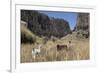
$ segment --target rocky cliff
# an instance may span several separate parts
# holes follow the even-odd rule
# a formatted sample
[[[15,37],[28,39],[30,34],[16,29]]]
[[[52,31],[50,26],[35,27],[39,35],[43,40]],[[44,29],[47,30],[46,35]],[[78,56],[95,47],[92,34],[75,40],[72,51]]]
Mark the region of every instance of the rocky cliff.
[[[29,30],[30,30],[35,34],[39,36],[44,36],[51,37],[52,36],[59,37],[59,38],[64,36],[70,33],[71,31],[69,25],[69,23],[63,19],[56,18],[50,17],[48,15],[41,13],[37,11],[27,10],[21,10],[21,20],[26,22],[28,25],[27,26]]]
[[[79,33],[80,33],[87,38],[89,37],[90,31],[89,32],[90,26],[90,18],[88,17],[90,17],[89,13],[78,13],[77,22],[76,26],[75,27],[74,31],[77,31],[79,35]]]
[[[89,13],[79,13],[78,16],[77,21],[76,30],[81,30],[79,29],[84,30],[89,30]]]

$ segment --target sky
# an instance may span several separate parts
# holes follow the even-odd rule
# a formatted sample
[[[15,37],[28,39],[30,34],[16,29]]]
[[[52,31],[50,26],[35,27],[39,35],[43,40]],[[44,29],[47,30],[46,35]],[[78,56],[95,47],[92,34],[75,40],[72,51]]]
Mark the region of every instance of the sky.
[[[40,11],[38,12],[43,13],[49,16],[49,17],[60,18],[61,18],[69,22],[69,24],[72,31],[74,27],[75,27],[78,13],[72,12],[61,12],[49,11]]]

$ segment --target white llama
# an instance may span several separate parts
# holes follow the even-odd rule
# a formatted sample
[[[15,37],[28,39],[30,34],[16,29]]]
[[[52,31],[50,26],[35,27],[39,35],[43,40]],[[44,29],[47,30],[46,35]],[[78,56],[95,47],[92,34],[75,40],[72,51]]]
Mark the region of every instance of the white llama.
[[[32,51],[32,55],[34,58],[35,60],[36,55],[38,55],[41,51],[41,45],[38,45],[38,48],[33,48]]]

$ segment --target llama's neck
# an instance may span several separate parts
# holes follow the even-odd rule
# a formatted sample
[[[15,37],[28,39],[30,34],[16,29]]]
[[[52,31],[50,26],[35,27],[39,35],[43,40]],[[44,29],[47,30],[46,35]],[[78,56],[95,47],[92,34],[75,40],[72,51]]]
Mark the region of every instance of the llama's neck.
[[[39,50],[41,47],[41,45],[39,45],[38,48]]]

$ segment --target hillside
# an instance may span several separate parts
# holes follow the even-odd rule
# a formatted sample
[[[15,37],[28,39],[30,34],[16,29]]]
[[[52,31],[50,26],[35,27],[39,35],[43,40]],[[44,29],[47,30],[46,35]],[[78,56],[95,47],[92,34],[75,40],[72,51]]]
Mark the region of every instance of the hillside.
[[[30,30],[36,35],[41,36],[39,37],[45,36],[49,38],[52,36],[50,35],[60,38],[70,33],[71,31],[69,25],[69,23],[63,19],[61,19],[50,17],[48,15],[41,13],[37,11],[33,11],[35,10],[31,11],[33,10],[21,10],[21,20],[26,22],[28,25],[27,26],[29,30]]]
[[[38,43],[35,42],[35,44],[22,44],[21,47],[21,53],[22,51],[21,55],[22,53],[21,58],[21,63],[34,62],[41,62],[56,61],[63,61],[68,60],[66,61],[75,60],[88,60],[89,58],[89,43],[88,39],[78,39],[74,37],[71,36],[75,36],[74,34],[72,35],[67,35],[67,36],[60,38],[62,39],[56,39],[54,42],[52,39],[45,42],[47,43],[44,43],[45,40],[43,38],[39,39],[35,39],[42,42],[39,42],[39,44],[43,44],[42,45],[41,52],[39,55],[37,55],[35,59],[33,58],[31,52],[33,47],[34,47],[38,46]],[[72,42],[72,46],[69,50],[65,51],[67,50],[57,51],[55,50],[57,49],[56,46],[57,44],[68,45],[69,40],[70,41]]]

